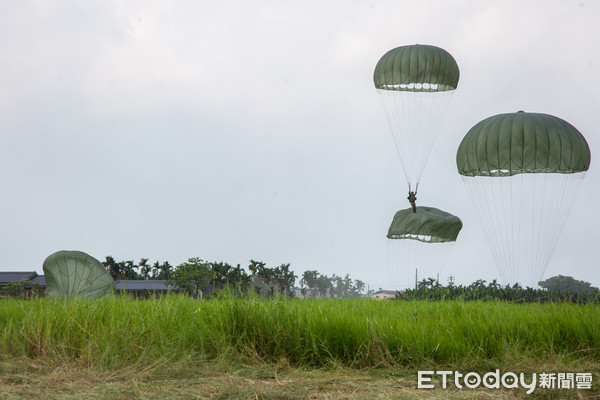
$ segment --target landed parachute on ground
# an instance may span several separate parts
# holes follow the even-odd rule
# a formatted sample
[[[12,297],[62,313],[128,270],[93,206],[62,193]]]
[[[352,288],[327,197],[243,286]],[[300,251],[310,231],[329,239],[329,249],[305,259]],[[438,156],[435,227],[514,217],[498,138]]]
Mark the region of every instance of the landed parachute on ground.
[[[555,116],[536,113],[521,112],[502,114],[490,117],[476,124],[464,137],[457,151],[457,168],[465,183],[501,276],[504,283],[518,283],[534,287],[542,278],[565,223],[579,187],[589,167],[591,156],[589,147],[583,135],[569,123]]]
[[[375,86],[384,107],[387,118],[404,171],[409,189],[416,192],[422,174],[437,136],[452,94],[457,87],[459,79],[459,71],[457,63],[448,52],[438,47],[427,45],[409,45],[393,49],[384,54],[376,65],[373,78]]]
[[[113,279],[107,271],[102,263],[85,253],[80,251],[59,251],[47,257],[43,264],[47,288],[47,293],[49,297],[67,298],[98,298],[111,293],[111,288],[114,283]]]
[[[412,208],[400,210],[395,215],[387,233],[390,269],[395,284],[401,287],[414,287],[415,272],[417,272],[418,279],[435,278],[440,271],[462,227],[462,222],[458,217],[436,208],[419,206],[414,213]]]

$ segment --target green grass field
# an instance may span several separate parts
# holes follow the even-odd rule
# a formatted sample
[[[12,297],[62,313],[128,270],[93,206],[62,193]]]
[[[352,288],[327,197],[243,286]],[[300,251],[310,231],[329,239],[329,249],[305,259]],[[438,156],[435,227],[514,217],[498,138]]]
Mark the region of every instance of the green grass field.
[[[316,299],[294,300],[263,300],[256,298],[225,298],[201,302],[184,297],[172,296],[153,300],[132,300],[118,297],[92,301],[65,301],[44,298],[27,300],[5,299],[0,300],[0,352],[4,379],[0,395],[14,394],[13,388],[24,388],[5,377],[28,376],[39,383],[38,390],[53,386],[45,379],[58,370],[81,374],[125,375],[137,377],[138,383],[162,377],[170,382],[185,380],[189,383],[200,376],[222,382],[257,371],[257,376],[287,376],[287,382],[297,382],[299,389],[317,386],[315,397],[288,389],[271,397],[254,385],[250,391],[219,397],[219,389],[212,395],[201,395],[206,388],[196,388],[189,393],[189,398],[264,398],[319,398],[318,393],[327,393],[327,385],[314,383],[326,375],[352,386],[353,380],[365,381],[354,391],[334,391],[328,398],[372,398],[376,392],[361,393],[369,388],[389,390],[384,398],[429,398],[436,395],[446,399],[449,392],[416,390],[416,370],[492,371],[496,369],[515,372],[591,372],[597,381],[600,362],[600,309],[595,305],[551,304],[511,304],[500,302],[401,302],[393,301]],[[453,391],[455,398],[476,398],[477,393],[493,398],[522,398],[524,392],[504,390],[493,392]],[[585,396],[599,395],[595,381],[593,389],[562,391],[557,398],[594,398]],[[116,380],[122,384],[123,398],[130,398],[131,382]],[[554,398],[554,391],[536,392],[534,398]],[[152,393],[162,392],[140,390],[140,398],[152,397]],[[225,388],[230,390],[237,385],[232,383]]]

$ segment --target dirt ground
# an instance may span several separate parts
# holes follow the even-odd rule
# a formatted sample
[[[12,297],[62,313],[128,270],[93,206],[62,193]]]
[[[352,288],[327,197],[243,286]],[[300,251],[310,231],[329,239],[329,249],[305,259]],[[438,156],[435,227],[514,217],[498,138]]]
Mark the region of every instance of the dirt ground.
[[[2,360],[0,364],[0,398],[5,399],[441,399],[479,399],[483,400],[536,399],[600,399],[600,394],[595,384],[592,390],[565,389],[553,391],[538,389],[528,396],[524,390],[490,389],[457,389],[452,385],[447,389],[417,390],[417,372],[393,369],[379,369],[359,370],[339,368],[325,369],[299,369],[284,365],[272,365],[268,364],[246,365],[222,362],[191,366],[166,364],[139,368],[126,368],[112,371],[93,369],[75,363],[59,366],[51,366],[51,362],[27,360]]]

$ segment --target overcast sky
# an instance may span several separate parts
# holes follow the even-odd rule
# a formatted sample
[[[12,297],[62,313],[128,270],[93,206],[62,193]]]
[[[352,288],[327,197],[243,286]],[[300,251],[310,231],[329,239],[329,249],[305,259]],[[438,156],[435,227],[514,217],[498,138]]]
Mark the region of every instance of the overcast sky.
[[[441,46],[455,57],[461,72],[459,85],[421,181],[418,204],[434,206],[460,216],[465,224],[440,279],[452,274],[460,284],[499,276],[455,164],[456,149],[465,133],[477,122],[492,115],[521,110],[553,114],[573,124],[586,137],[592,151],[592,164],[545,275],[563,274],[599,285],[600,180],[593,158],[600,146],[597,125],[600,100],[600,3],[593,1],[466,0],[462,1],[198,1],[124,1],[0,0],[0,227],[1,271],[34,270],[41,274],[44,258],[61,249],[82,250],[102,261],[109,254],[119,260],[147,258],[176,265],[191,257],[247,266],[250,259],[262,260],[272,267],[288,262],[297,275],[308,269],[360,279],[374,289],[392,289],[387,274],[387,229],[396,210],[407,207],[405,180],[384,113],[371,79],[376,62],[385,52],[397,46],[417,43]]]

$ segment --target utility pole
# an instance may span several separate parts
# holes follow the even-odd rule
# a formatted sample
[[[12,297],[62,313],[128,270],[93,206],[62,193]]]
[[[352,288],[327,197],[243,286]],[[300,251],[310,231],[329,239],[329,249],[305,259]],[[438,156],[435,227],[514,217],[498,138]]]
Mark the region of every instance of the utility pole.
[[[449,282],[452,287],[455,279],[451,274],[448,278],[448,282]]]
[[[415,290],[417,290],[418,282],[418,268],[416,268],[415,271]]]

